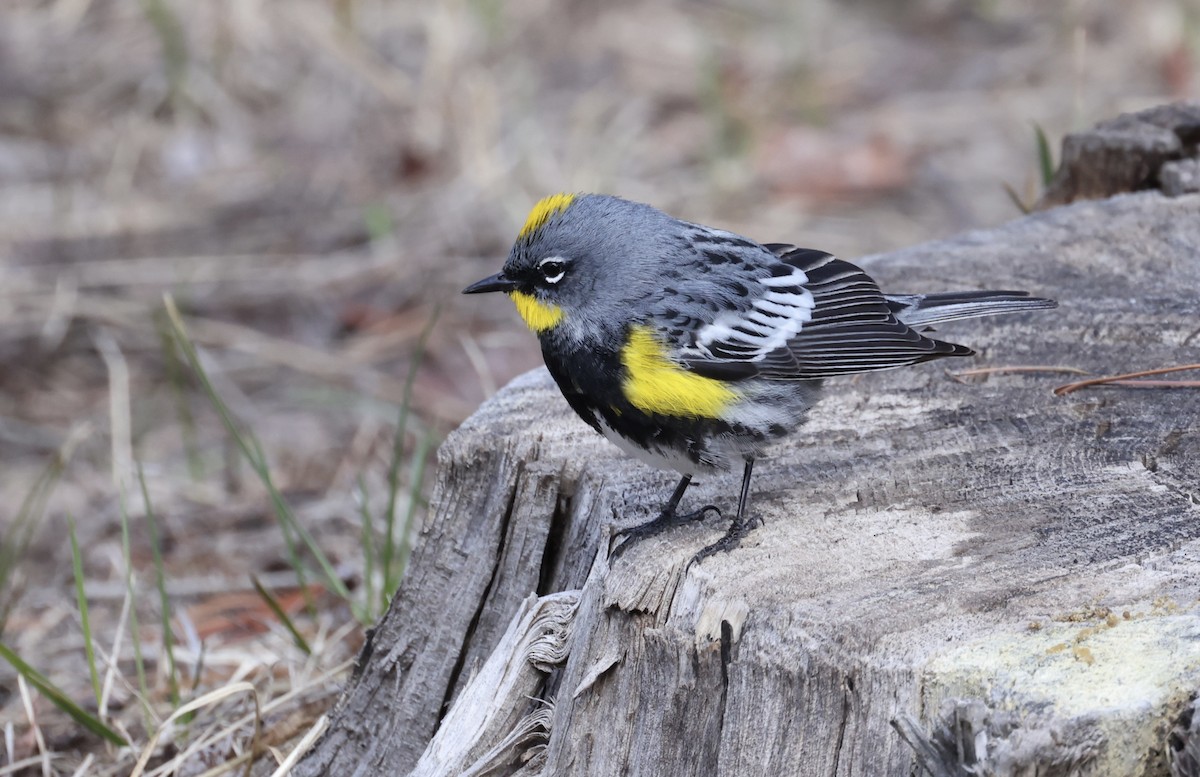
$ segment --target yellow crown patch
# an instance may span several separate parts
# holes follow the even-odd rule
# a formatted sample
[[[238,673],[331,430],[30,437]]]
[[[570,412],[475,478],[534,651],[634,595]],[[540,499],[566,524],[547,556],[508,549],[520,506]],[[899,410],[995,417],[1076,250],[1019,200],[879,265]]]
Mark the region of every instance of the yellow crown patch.
[[[529,214],[525,223],[518,234],[518,239],[526,238],[545,225],[552,216],[567,209],[577,196],[569,193],[558,193],[544,198],[535,205]]]

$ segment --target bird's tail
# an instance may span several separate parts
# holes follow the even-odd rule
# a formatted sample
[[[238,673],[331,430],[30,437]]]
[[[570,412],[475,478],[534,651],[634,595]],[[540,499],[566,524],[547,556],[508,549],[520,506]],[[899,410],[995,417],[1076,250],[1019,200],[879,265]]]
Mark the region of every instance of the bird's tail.
[[[1040,309],[1055,308],[1058,303],[1051,299],[1034,297],[1023,291],[1003,290],[999,291],[975,291],[953,292],[918,295],[886,295],[887,302],[893,313],[900,321],[911,327],[926,326],[955,320]]]

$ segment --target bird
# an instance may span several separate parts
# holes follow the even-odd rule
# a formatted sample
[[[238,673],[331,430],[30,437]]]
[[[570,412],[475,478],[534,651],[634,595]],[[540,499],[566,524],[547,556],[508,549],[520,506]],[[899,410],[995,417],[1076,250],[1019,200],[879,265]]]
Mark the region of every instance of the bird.
[[[918,364],[940,358],[972,356],[973,349],[927,336],[933,325],[960,319],[1057,307],[1056,301],[1013,290],[886,294],[863,269],[826,252],[785,243],[761,243],[736,233],[679,219],[652,206],[605,194],[557,193],[537,201],[520,229],[501,271],[465,287],[463,294],[505,293],[539,341],[546,367],[569,405],[581,419],[628,454],[656,468],[676,471],[681,478],[656,518],[618,533],[612,560],[636,541],[721,510],[711,503],[689,513],[678,508],[694,475],[743,468],[736,514],[723,538],[697,552],[692,563],[736,547],[758,523],[748,511],[753,464],[766,447],[794,432],[817,402],[825,379]]]

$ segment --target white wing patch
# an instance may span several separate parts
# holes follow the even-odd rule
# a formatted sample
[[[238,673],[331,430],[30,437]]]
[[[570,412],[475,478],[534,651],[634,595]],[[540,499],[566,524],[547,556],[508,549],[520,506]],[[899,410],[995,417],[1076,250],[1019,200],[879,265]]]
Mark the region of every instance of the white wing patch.
[[[760,361],[769,353],[783,346],[800,332],[805,322],[811,320],[815,302],[812,293],[802,285],[809,279],[800,268],[791,267],[788,274],[761,279],[757,282],[765,289],[752,303],[748,311],[722,313],[696,332],[695,349],[708,358],[722,360]]]

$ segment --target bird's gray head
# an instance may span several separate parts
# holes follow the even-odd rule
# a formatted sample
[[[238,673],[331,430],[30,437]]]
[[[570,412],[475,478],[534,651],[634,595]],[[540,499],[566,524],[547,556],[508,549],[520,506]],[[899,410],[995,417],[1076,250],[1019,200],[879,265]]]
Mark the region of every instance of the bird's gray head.
[[[532,209],[513,246],[502,271],[465,288],[463,293],[507,292],[527,325],[541,336],[564,336],[577,342],[605,336],[630,320],[628,306],[662,284],[659,269],[672,253],[682,251],[681,222],[652,207],[605,195],[583,194],[557,194],[544,198]]]

